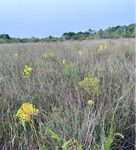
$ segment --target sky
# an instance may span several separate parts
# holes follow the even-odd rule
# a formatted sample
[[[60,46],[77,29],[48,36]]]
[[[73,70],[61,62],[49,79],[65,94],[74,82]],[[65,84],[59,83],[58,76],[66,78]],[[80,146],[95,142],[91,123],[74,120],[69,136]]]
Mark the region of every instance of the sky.
[[[31,38],[32,36],[36,37],[41,38],[49,37],[50,35],[54,37],[61,37],[63,33],[68,32],[74,32],[76,33],[80,31],[84,32],[90,29],[98,31],[100,29],[106,30],[109,27],[113,27],[119,25],[127,25],[135,23],[135,0],[0,0],[0,34],[7,34],[11,37],[22,38]]]

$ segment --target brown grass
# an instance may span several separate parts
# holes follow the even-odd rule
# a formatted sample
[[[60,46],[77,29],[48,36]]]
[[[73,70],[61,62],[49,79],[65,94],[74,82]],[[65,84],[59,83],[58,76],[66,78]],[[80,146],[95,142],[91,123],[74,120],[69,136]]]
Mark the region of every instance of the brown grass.
[[[27,133],[23,131],[23,126],[16,120],[15,115],[22,104],[26,102],[32,103],[40,111],[39,116],[35,118],[35,122],[37,125],[37,131],[41,147],[44,148],[44,142],[47,149],[54,150],[59,144],[57,140],[53,138],[49,132],[45,135],[46,130],[50,125],[50,129],[61,138],[60,145],[62,145],[73,137],[78,141],[78,148],[81,144],[83,150],[94,149],[102,149],[109,133],[111,119],[112,117],[114,108],[118,99],[130,89],[128,93],[119,103],[115,116],[114,133],[120,133],[124,135],[124,140],[118,136],[116,136],[112,144],[113,149],[122,149],[128,147],[134,147],[135,133],[134,126],[135,122],[134,105],[134,78],[135,80],[134,66],[135,60],[134,39],[120,39],[116,40],[96,40],[79,42],[75,41],[51,43],[39,43],[17,44],[0,44],[0,76],[1,80],[0,87],[0,144],[1,149],[36,149],[37,144],[32,131],[26,122]],[[79,87],[78,83],[88,76],[88,73],[93,74],[100,80],[99,89],[100,87],[100,92],[95,95],[90,95],[84,90]],[[26,65],[34,69],[29,78],[23,78],[21,74]],[[56,60],[48,61],[43,61],[40,57],[46,53],[52,53],[56,58]],[[107,44],[108,48],[101,52],[98,50],[100,45],[104,45]],[[93,106],[88,105],[88,101],[91,98],[94,102]],[[43,137],[41,134],[39,125],[42,126]],[[66,66],[61,62],[64,58],[66,61]],[[83,52],[81,56],[78,55],[78,50]],[[54,106],[58,110],[53,111]],[[18,57],[14,55],[18,53]]]

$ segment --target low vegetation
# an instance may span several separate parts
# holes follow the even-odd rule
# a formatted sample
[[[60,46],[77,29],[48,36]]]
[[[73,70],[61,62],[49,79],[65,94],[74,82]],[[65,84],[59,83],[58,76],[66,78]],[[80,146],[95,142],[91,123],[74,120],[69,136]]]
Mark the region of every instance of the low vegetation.
[[[135,79],[135,72],[134,68],[135,56],[135,40],[130,38],[128,39],[104,40],[82,41],[84,42],[74,41],[70,41],[51,43],[41,43],[9,44],[4,44],[0,45],[0,150],[8,149],[9,150],[34,150],[38,149],[43,150],[105,150],[111,149],[118,150],[120,149],[129,150],[135,149],[135,105],[134,101]]]

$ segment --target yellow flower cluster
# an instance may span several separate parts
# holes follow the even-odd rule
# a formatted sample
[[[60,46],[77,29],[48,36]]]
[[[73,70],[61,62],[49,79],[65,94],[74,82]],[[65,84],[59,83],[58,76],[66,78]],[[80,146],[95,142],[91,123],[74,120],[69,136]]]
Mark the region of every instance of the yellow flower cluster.
[[[15,54],[16,57],[18,54]]]
[[[84,88],[85,91],[90,94],[92,93],[96,93],[97,92],[99,88],[98,84],[100,80],[96,77],[93,77],[89,78],[91,77],[88,77],[84,78],[84,80],[80,82],[79,81],[79,86],[83,88]]]
[[[78,53],[76,54],[82,55],[82,51],[78,51]]]
[[[106,44],[105,44],[104,48],[107,49],[108,48]]]
[[[99,47],[99,51],[103,51],[103,45],[100,45]]]
[[[90,105],[94,103],[92,100],[89,100],[88,103]]]
[[[106,49],[108,48],[106,44],[104,46],[102,45],[99,46],[99,51],[103,51],[103,48]]]
[[[45,60],[56,60],[56,58],[53,54],[49,53],[47,53],[41,56],[41,58]]]
[[[24,76],[25,79],[29,74],[30,76],[30,73],[32,70],[33,69],[27,66],[25,66],[26,70],[25,68],[23,73],[22,71],[22,75]]]
[[[66,60],[64,58],[62,62],[64,65],[66,62]]]
[[[19,109],[16,115],[16,117],[18,117],[20,121],[21,125],[22,124],[22,120],[23,118],[24,122],[30,122],[32,118],[31,119],[31,115],[38,115],[39,110],[37,109],[35,109],[35,105],[31,104],[28,103],[30,102],[25,102],[27,103],[22,104],[21,108]]]

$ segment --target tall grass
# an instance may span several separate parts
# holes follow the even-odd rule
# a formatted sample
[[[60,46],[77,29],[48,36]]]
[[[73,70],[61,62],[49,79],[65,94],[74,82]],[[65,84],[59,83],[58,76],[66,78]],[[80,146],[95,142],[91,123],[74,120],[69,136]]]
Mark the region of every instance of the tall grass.
[[[72,149],[79,150],[101,150],[112,149],[116,150],[120,149],[128,150],[135,149],[135,111],[134,101],[135,79],[134,62],[135,64],[135,43],[133,39],[119,39],[117,40],[98,40],[77,42],[40,43],[18,44],[1,44],[0,47],[0,149],[3,150],[7,149],[24,150],[36,149],[51,150],[59,150],[63,149],[68,150]],[[15,116],[21,105],[26,102],[28,102],[35,105],[35,106],[39,111],[39,115],[34,118],[34,123],[40,146],[38,146],[34,133],[27,122],[25,124],[26,131]],[[84,89],[79,86],[79,82],[83,81],[87,77],[92,75],[100,80],[98,93],[90,94]],[[33,69],[28,77],[24,78],[22,74],[26,65]],[[41,59],[41,56],[48,53],[53,55],[56,59],[48,60]],[[108,48],[101,51],[98,50],[100,45],[104,45],[107,44]],[[89,100],[93,101],[92,105],[87,104]],[[81,55],[76,54],[80,51],[82,51]],[[65,65],[61,62],[65,59]],[[19,54],[16,57],[15,54]]]

